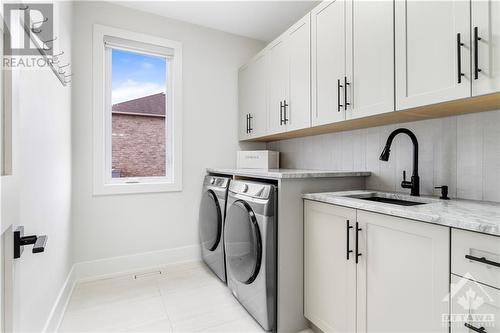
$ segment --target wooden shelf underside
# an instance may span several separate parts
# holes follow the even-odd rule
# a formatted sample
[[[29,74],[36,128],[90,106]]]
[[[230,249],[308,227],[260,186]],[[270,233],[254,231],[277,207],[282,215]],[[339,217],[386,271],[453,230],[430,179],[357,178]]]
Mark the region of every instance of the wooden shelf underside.
[[[391,124],[417,121],[445,117],[470,113],[475,113],[500,109],[500,93],[486,95],[457,100],[404,110],[391,112],[362,118],[347,120],[330,124],[317,126],[288,132],[271,135],[245,140],[243,141],[252,141],[265,142],[309,136],[328,133],[345,131],[387,125]]]

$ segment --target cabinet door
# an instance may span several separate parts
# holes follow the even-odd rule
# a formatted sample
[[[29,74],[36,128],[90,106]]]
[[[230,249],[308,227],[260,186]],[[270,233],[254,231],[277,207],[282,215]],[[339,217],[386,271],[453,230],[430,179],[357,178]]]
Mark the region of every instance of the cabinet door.
[[[472,65],[472,96],[497,92],[500,91],[500,2],[497,0],[472,0],[472,50],[473,54]],[[477,42],[476,39],[476,29],[477,31]]]
[[[353,238],[353,229],[347,229],[348,222],[351,226],[355,224],[356,210],[322,203],[305,200],[304,217],[304,316],[324,332],[355,332],[356,267],[352,253],[347,261],[347,240],[349,236],[350,250],[354,247]]]
[[[311,94],[310,89],[311,81],[310,58],[311,60],[310,33],[310,16],[309,14],[301,20],[290,29],[287,41],[287,50],[289,57],[289,85],[290,89],[288,105],[286,112],[287,121],[286,130],[295,130],[310,127],[311,123]]]
[[[312,31],[312,108],[313,112],[312,125],[320,125],[345,120],[345,111],[343,105],[343,87],[339,87],[339,81],[341,86],[345,75],[345,0],[337,0],[330,2],[324,2],[313,9],[311,13]]]
[[[347,32],[346,47],[346,68],[347,72],[346,79],[349,84],[347,88],[347,119],[363,117],[388,112],[395,111],[394,100],[394,1],[367,1],[349,0],[346,4],[346,28]]]
[[[273,134],[286,131],[284,122],[281,121],[285,115],[281,111],[280,104],[286,100],[288,103],[289,99],[288,97],[289,67],[285,39],[279,39],[270,47],[267,57],[266,70],[268,74],[268,92],[269,96],[268,101],[268,129],[267,134]]]
[[[449,313],[448,303],[442,300],[448,295],[449,279],[449,228],[358,210],[357,217],[359,224],[359,249],[360,255],[357,270],[357,332],[448,332],[448,327],[442,323],[442,316]]]
[[[500,290],[454,275],[451,275],[451,314],[455,321],[451,323],[451,333],[474,333],[483,328],[482,332],[487,333],[500,333]]]
[[[260,55],[245,66],[240,69],[239,76],[239,133],[240,140],[242,140],[265,135],[267,119],[266,77],[265,68],[265,54]],[[246,119],[249,115],[249,120]]]
[[[470,47],[470,2],[461,0],[441,1],[431,1],[409,0],[407,1],[395,1],[395,45],[396,67],[396,109],[399,110],[451,100],[463,98],[471,96]],[[461,42],[465,45],[458,47],[457,43],[457,34],[460,34]],[[465,75],[459,77],[459,69]]]

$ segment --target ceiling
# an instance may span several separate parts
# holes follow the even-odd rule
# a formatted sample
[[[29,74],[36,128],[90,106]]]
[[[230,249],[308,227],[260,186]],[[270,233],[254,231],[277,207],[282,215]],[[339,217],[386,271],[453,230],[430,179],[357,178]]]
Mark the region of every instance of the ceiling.
[[[135,9],[186,22],[268,42],[274,39],[315,6],[319,2],[313,1],[120,1],[119,4]]]

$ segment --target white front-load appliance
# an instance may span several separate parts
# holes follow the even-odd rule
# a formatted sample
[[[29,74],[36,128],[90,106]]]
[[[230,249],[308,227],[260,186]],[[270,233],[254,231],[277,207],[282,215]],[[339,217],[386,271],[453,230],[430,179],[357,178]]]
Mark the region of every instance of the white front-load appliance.
[[[276,186],[270,184],[237,180],[230,183],[227,204],[227,211],[224,232],[224,237],[226,257],[227,281],[228,286],[234,295],[243,306],[266,331],[276,331],[276,310],[277,286],[276,263],[277,228],[276,209]]]
[[[224,224],[227,194],[230,178],[217,176],[207,175],[204,179],[202,195],[199,216],[199,232],[202,254],[202,258],[207,265],[222,281],[226,282],[226,274],[224,250]]]

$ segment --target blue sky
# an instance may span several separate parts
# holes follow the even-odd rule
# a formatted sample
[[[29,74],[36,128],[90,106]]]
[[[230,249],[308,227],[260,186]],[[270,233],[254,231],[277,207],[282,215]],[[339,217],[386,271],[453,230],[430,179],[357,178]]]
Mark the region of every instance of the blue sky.
[[[166,81],[166,61],[164,58],[140,54],[136,53],[113,49],[112,52],[112,102],[113,104],[145,96],[165,91]]]

